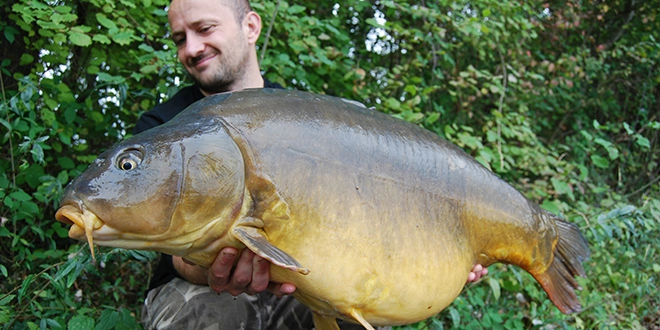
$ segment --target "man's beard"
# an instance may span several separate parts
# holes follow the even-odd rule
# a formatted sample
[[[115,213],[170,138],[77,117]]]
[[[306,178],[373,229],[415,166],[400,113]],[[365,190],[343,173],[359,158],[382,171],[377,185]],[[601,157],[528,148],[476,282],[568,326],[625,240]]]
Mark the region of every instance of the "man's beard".
[[[229,91],[234,82],[234,79],[229,79],[226,74],[216,74],[213,78],[208,81],[204,81],[187,72],[186,72],[192,81],[202,90],[208,94],[213,94],[225,92]]]
[[[233,90],[234,85],[238,79],[244,75],[244,71],[246,59],[242,58],[239,62],[234,65],[229,65],[226,63],[221,63],[220,68],[216,69],[210,78],[201,79],[189,73],[188,75],[202,91],[208,94],[213,94],[227,92]]]

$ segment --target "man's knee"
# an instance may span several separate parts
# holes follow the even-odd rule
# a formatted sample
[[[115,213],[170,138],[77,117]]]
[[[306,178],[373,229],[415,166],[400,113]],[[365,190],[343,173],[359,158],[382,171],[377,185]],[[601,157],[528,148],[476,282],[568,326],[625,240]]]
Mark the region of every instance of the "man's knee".
[[[254,305],[254,298],[243,294],[235,297],[225,293],[219,295],[206,286],[194,285],[177,278],[151,291],[147,296],[143,308],[141,320],[145,329],[244,329],[259,328],[259,324],[251,324],[260,322]]]

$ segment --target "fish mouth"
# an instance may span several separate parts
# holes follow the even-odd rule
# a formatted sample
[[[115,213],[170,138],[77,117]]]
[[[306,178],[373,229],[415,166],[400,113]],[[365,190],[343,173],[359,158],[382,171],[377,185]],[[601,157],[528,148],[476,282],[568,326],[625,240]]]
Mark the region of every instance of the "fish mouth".
[[[101,228],[104,224],[104,222],[100,220],[96,214],[83,208],[68,204],[58,209],[55,215],[56,220],[71,226],[68,234],[70,238],[81,240],[86,239],[89,245],[92,256],[95,260],[95,255],[93,237],[93,232]]]

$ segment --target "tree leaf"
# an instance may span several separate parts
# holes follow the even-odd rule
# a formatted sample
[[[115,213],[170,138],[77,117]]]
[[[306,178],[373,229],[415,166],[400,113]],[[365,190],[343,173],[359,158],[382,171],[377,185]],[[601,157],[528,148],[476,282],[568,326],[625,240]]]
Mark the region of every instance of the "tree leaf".
[[[501,289],[498,280],[493,277],[489,277],[488,280],[489,286],[490,286],[493,293],[493,298],[494,296],[495,300],[498,300],[501,294]]]
[[[15,41],[15,37],[18,33],[19,31],[13,27],[11,26],[5,26],[4,29],[4,35],[7,41],[11,44]]]
[[[634,135],[636,144],[641,147],[647,150],[650,150],[651,146],[649,139],[639,134],[636,134]]]
[[[73,44],[77,46],[86,47],[92,44],[92,38],[88,35],[82,32],[72,30],[72,31],[69,32],[69,39]]]
[[[608,159],[604,157],[597,155],[593,155],[590,157],[595,166],[599,167],[604,169],[609,168],[610,164]]]
[[[120,32],[111,35],[112,40],[119,44],[124,46],[129,44],[134,40],[136,39],[132,30],[128,30]]]
[[[96,16],[97,21],[104,27],[108,29],[117,29],[117,26],[114,21],[110,20],[104,13],[97,13]]]
[[[96,34],[93,38],[93,41],[106,45],[111,43],[111,40],[105,35],[100,34]]]
[[[85,330],[94,329],[95,325],[95,323],[94,319],[88,316],[84,315],[75,315],[75,316],[71,318],[67,324],[67,328],[70,330]]]
[[[17,190],[19,191],[15,191],[9,194],[9,198],[10,197],[15,200],[21,202],[26,202],[32,200],[32,196],[31,196],[24,191],[22,190]]]

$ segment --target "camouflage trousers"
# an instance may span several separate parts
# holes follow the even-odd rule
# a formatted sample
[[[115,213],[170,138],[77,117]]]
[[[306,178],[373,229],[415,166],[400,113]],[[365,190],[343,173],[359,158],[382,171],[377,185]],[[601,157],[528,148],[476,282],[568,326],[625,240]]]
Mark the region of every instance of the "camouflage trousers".
[[[176,277],[171,281],[149,292],[143,306],[141,321],[145,329],[160,329],[164,330],[185,329],[213,330],[218,329],[250,329],[289,330],[313,329],[312,312],[306,307],[290,296],[279,298],[267,292],[263,292],[253,296],[242,294],[235,297],[227,293],[217,294],[207,286],[194,285]],[[364,329],[358,325],[340,322],[340,328],[345,329]]]

